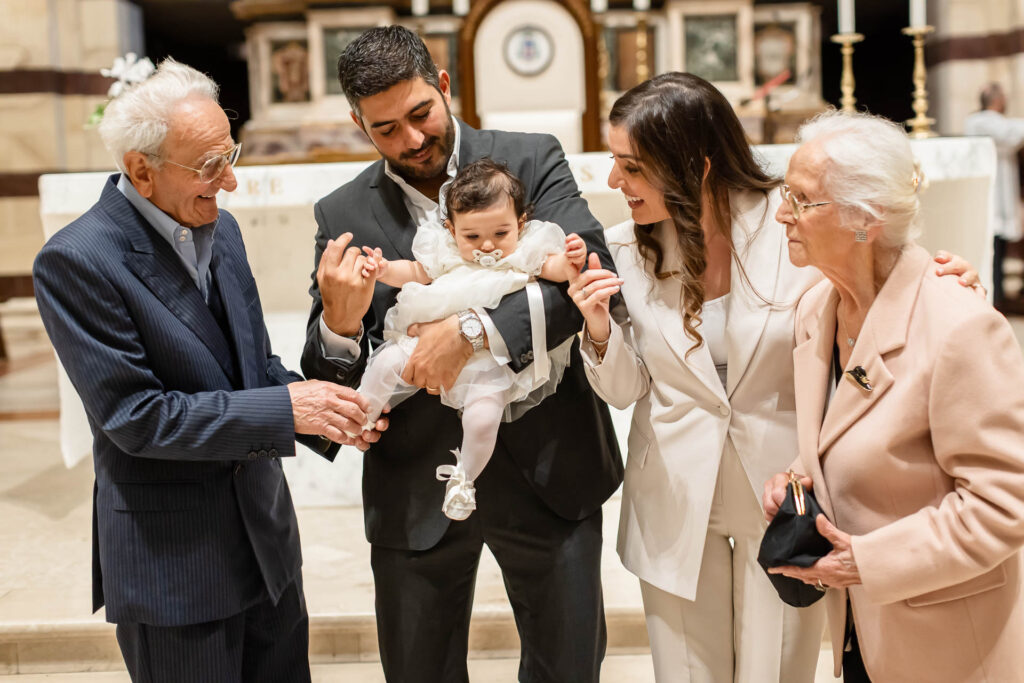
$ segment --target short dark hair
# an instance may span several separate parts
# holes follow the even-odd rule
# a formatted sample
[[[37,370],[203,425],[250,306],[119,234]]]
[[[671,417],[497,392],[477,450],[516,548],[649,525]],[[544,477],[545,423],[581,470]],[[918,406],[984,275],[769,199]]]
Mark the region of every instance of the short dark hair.
[[[987,110],[993,103],[993,101],[1004,95],[1002,88],[998,83],[993,82],[986,85],[979,94],[980,106],[982,110]]]
[[[526,205],[524,185],[505,165],[485,157],[461,168],[448,188],[445,204],[446,217],[450,219],[453,214],[483,210],[492,207],[504,197],[510,198],[517,217],[525,214],[528,218],[533,206]]]
[[[362,33],[345,48],[339,57],[337,65],[339,83],[352,109],[359,115],[359,102],[364,98],[378,94],[402,82],[418,77],[440,91],[438,70],[425,45],[418,35],[404,27],[392,25],[372,28]]]

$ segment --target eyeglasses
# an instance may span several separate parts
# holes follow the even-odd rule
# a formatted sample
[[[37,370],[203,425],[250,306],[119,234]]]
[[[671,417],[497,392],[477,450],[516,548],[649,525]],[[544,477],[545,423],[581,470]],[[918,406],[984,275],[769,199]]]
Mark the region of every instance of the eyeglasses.
[[[165,159],[161,159],[167,163],[196,172],[199,176],[200,182],[205,183],[209,183],[217,179],[229,165],[233,167],[237,161],[240,155],[241,143],[237,143],[231,150],[216,156],[209,159],[198,169]],[[148,155],[159,160],[160,157],[156,155]]]
[[[803,203],[796,199],[790,188],[786,183],[780,186],[781,197],[789,203],[795,219],[799,219],[802,211],[811,208],[832,204],[832,201],[828,201],[809,203]]]

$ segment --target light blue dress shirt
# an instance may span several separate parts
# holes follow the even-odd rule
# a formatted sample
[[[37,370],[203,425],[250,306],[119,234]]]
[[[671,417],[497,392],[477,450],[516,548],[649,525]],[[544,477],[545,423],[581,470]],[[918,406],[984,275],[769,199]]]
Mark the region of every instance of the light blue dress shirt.
[[[210,276],[210,266],[216,222],[195,228],[189,228],[181,225],[167,214],[147,199],[141,196],[124,174],[121,174],[117,187],[131,204],[136,208],[150,226],[164,239],[170,244],[201,293],[205,301],[209,302]]]

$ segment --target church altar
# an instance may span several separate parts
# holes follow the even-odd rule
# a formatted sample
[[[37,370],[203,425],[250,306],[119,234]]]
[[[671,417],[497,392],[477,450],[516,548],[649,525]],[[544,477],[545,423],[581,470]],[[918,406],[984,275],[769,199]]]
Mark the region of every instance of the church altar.
[[[316,227],[312,211],[312,203],[356,176],[369,162],[236,167],[238,190],[218,197],[219,206],[235,215],[243,234],[249,259],[259,290],[273,347],[288,368],[298,370],[309,306],[308,288],[313,264],[313,243]],[[993,142],[986,138],[936,138],[911,141],[929,185],[921,196],[924,230],[918,242],[930,250],[945,249],[963,256],[978,268],[984,285],[990,289],[992,249],[992,192],[996,158]],[[305,506],[360,504],[362,458],[357,450],[344,447],[333,465],[300,447],[297,456],[283,460],[296,504]],[[39,182],[42,224],[47,238],[95,204],[108,173],[43,174]],[[607,153],[569,154],[568,163],[593,214],[606,228],[628,219],[629,211],[619,192],[605,184],[613,162]],[[83,408],[64,372],[59,371],[61,449],[66,464],[70,467],[90,453],[91,439]],[[795,145],[761,145],[753,147],[771,173],[782,176]],[[624,450],[630,414],[626,412],[614,415],[621,446]]]

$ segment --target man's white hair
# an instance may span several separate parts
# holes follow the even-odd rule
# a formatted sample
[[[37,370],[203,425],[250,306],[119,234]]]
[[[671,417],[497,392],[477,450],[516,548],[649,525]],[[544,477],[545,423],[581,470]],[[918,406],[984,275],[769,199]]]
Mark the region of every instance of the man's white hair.
[[[216,83],[204,74],[171,58],[161,62],[152,76],[145,81],[130,88],[111,101],[107,106],[98,128],[101,137],[106,148],[113,156],[118,167],[124,172],[123,157],[129,150],[154,155],[159,155],[170,125],[171,115],[180,102],[195,97],[203,97],[217,102],[219,89]],[[154,160],[155,164],[159,165],[159,160]]]
[[[799,128],[796,140],[801,146],[813,142],[826,161],[821,183],[829,198],[839,205],[841,224],[845,227],[860,227],[864,222],[881,224],[883,228],[878,244],[884,249],[901,249],[919,233],[919,189],[923,189],[924,177],[913,155],[908,137],[902,127],[884,118],[862,113],[852,113],[830,110],[817,115]]]

